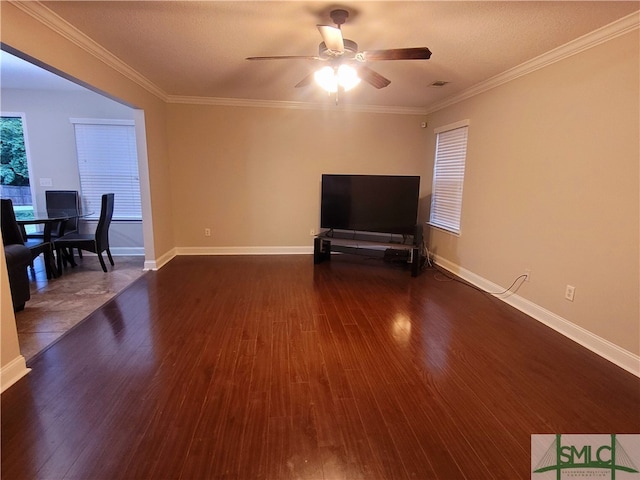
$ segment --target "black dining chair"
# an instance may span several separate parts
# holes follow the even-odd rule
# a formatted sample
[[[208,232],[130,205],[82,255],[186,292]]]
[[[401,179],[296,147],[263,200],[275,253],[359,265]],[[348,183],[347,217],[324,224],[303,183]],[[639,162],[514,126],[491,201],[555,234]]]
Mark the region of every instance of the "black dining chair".
[[[70,219],[65,222],[60,222],[56,231],[52,232],[52,237],[60,237],[64,235],[78,232],[78,216],[80,212],[80,199],[78,191],[72,190],[46,190],[45,195],[47,212],[50,214],[57,214],[62,213],[70,215]]]
[[[75,190],[47,190],[45,193],[46,207],[48,214],[52,215],[65,214],[69,215],[69,219],[58,223],[51,233],[52,241],[67,234],[78,233],[78,229],[80,209],[80,199],[79,192]],[[82,251],[78,248],[78,255],[82,258]]]
[[[109,242],[109,230],[113,214],[114,204],[114,193],[102,194],[101,208],[100,217],[94,234],[70,233],[54,240],[54,245],[57,253],[58,269],[61,270],[63,266],[63,260],[68,260],[72,267],[76,265],[73,256],[73,248],[84,250],[97,254],[103,271],[108,272],[101,252],[106,252],[111,265],[114,266],[114,262],[110,251]]]
[[[41,239],[36,239],[24,238],[22,231],[16,220],[13,204],[11,199],[0,199],[0,217],[3,240],[4,245],[19,244],[25,245],[31,252],[33,261],[40,255],[44,253],[47,278],[51,278],[55,276],[51,266],[53,251],[53,247],[51,242],[45,242]]]
[[[65,234],[78,232],[78,216],[80,212],[80,199],[79,192],[75,190],[45,190],[46,211],[51,215],[64,214],[69,214],[70,218],[63,222],[59,222],[53,230],[52,228],[51,237],[54,239],[60,237]],[[40,231],[35,233],[27,234],[27,238],[43,238],[44,234]]]

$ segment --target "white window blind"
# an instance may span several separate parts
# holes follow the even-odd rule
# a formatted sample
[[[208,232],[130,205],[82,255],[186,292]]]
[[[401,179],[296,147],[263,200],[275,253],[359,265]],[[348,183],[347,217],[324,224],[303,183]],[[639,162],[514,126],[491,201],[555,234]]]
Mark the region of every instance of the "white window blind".
[[[430,218],[429,224],[454,233],[460,234],[460,225],[463,187],[468,131],[468,120],[436,130],[437,137]]]
[[[99,218],[102,193],[114,193],[114,219],[125,220],[138,220],[142,218],[134,121],[122,120],[71,119],[75,129],[77,152],[80,179],[82,206],[84,211],[92,212],[91,218]]]

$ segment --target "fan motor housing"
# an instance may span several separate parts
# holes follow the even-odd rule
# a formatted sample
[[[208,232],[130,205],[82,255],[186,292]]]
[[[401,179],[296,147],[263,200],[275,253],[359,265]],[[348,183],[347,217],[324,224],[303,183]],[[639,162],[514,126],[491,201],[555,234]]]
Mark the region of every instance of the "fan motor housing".
[[[358,47],[357,43],[351,40],[347,39],[343,39],[344,47],[344,52],[350,52],[354,54],[358,52]],[[336,56],[336,54],[330,51],[326,46],[325,42],[321,42],[319,45],[319,56],[324,57],[329,57]]]

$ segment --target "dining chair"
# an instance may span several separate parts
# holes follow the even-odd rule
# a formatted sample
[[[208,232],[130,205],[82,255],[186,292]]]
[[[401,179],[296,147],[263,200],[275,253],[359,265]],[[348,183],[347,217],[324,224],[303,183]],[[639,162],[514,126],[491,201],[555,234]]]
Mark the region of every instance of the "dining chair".
[[[48,213],[63,213],[73,215],[68,221],[59,224],[56,232],[52,232],[52,237],[59,237],[65,234],[78,233],[78,215],[80,212],[80,199],[78,191],[72,190],[45,190],[46,208]]]
[[[13,204],[11,199],[0,199],[0,218],[3,240],[4,245],[19,244],[25,245],[31,252],[32,260],[36,259],[39,255],[44,254],[45,258],[45,265],[48,279],[54,276],[51,270],[51,257],[53,254],[53,247],[51,242],[45,242],[40,239],[25,239],[22,233],[21,229],[16,220]]]
[[[101,252],[106,252],[111,265],[114,266],[114,262],[110,251],[109,242],[109,230],[113,214],[114,204],[114,193],[102,194],[100,215],[95,233],[91,234],[72,233],[63,235],[63,236],[54,240],[54,245],[57,253],[58,269],[61,270],[63,265],[63,259],[68,260],[72,267],[76,265],[73,256],[73,249],[75,248],[91,252],[97,254],[103,271],[108,272]]]
[[[80,211],[80,199],[79,192],[75,190],[45,190],[46,211],[50,214],[58,214],[62,213],[71,215],[68,221],[58,223],[51,233],[51,238],[57,238],[65,234],[78,232],[78,215]],[[43,238],[43,232],[26,234],[27,238]]]
[[[78,233],[78,229],[80,208],[80,199],[79,192],[75,190],[45,190],[46,209],[49,214],[69,214],[70,218],[63,222],[59,222],[50,234],[53,240],[68,234]],[[82,251],[78,248],[78,254],[81,259]]]

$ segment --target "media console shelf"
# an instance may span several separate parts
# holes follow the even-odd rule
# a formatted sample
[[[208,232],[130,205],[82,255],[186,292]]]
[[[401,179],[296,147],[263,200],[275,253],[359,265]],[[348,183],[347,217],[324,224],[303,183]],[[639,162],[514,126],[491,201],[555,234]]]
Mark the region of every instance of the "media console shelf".
[[[407,263],[411,265],[411,274],[414,278],[420,273],[421,267],[422,228],[420,224],[416,229],[416,235],[405,235],[382,233],[358,232],[339,230],[333,230],[323,231],[314,238],[314,264],[318,264],[331,259],[331,252],[338,252],[347,254],[364,255],[382,258],[397,258],[402,262],[405,258]]]

